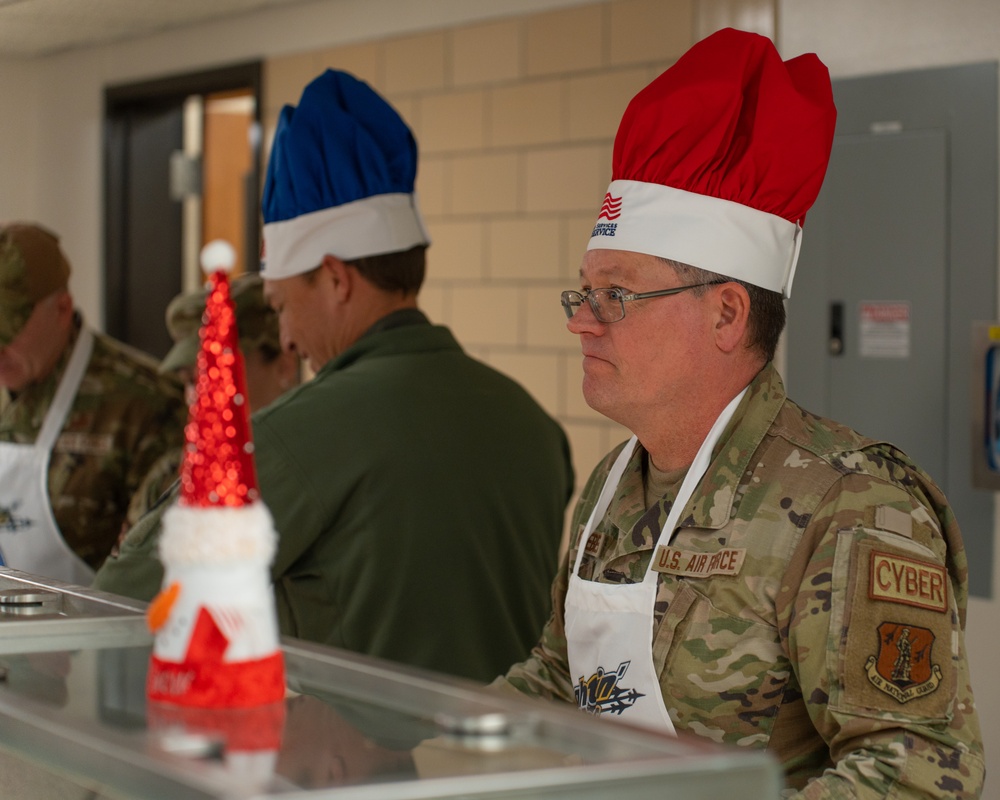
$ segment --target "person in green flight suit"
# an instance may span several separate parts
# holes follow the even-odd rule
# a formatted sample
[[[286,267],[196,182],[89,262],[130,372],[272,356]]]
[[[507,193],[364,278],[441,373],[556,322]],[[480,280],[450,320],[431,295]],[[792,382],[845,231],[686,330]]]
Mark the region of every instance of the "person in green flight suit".
[[[315,376],[252,417],[259,490],[273,515],[280,540],[272,571],[281,633],[486,682],[528,653],[549,612],[548,586],[555,572],[566,507],[574,487],[569,447],[564,431],[515,381],[467,355],[447,328],[431,323],[417,306],[429,240],[413,194],[417,163],[417,145],[407,125],[386,100],[348,73],[329,70],[307,85],[298,106],[282,110],[269,161],[264,196],[264,290],[279,319],[282,343],[305,359]],[[173,499],[168,496],[134,527],[96,578],[95,587],[149,600],[159,590],[162,571],[154,551],[163,507]]]

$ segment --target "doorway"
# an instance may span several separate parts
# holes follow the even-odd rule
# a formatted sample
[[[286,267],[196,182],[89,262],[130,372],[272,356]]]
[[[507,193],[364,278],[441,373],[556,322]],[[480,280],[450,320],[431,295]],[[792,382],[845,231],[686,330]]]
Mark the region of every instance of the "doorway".
[[[172,344],[164,322],[164,311],[174,295],[197,288],[203,279],[196,259],[203,244],[215,238],[227,238],[237,251],[236,273],[258,269],[259,231],[261,64],[257,62],[113,87],[105,90],[105,328],[109,334],[160,359]]]
[[[789,394],[806,409],[850,425],[868,437],[891,441],[913,457],[946,492],[962,529],[970,565],[970,593],[986,597],[992,596],[993,532],[993,495],[973,486],[969,445],[972,321],[995,319],[997,290],[997,64],[991,63],[839,80],[833,84],[838,120],[832,156],[823,189],[805,224],[805,239],[788,310],[787,354]]]

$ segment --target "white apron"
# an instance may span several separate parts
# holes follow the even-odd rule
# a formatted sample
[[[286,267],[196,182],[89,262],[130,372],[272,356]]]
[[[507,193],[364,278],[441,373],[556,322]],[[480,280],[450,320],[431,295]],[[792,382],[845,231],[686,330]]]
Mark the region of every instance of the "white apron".
[[[59,530],[51,508],[48,493],[48,471],[51,451],[62,429],[78,390],[93,348],[93,335],[88,329],[81,329],[65,372],[34,444],[0,442],[0,562],[12,568],[70,583],[88,585],[95,574],[67,545]]]
[[[676,733],[661,695],[659,679],[653,664],[652,646],[657,574],[652,568],[656,560],[653,556],[642,583],[611,584],[581,579],[578,575],[589,536],[606,512],[637,443],[634,435],[624,448],[613,466],[581,536],[576,561],[569,580],[565,603],[565,626],[570,677],[577,680],[575,688],[578,704],[588,711],[671,734]],[[662,531],[660,544],[668,544],[686,505],[708,468],[715,445],[746,392],[746,387],[721,413],[700,448],[682,483]]]

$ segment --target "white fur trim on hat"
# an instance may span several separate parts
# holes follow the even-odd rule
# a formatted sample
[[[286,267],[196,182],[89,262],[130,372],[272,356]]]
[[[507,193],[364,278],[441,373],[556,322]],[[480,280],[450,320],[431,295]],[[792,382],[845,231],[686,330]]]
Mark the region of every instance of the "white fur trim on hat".
[[[202,564],[215,565],[249,561],[269,564],[275,552],[277,536],[271,515],[265,504],[258,501],[239,507],[214,506],[210,507],[198,507],[175,503],[164,512],[162,533],[159,544],[160,557],[165,566]]]
[[[330,254],[344,261],[385,253],[402,251],[421,244],[430,244],[430,239],[420,214],[415,194],[391,193],[372,196],[340,205],[304,214],[289,220],[264,224],[265,251],[261,266],[261,277],[271,280],[282,279],[307,272],[319,266],[325,255]]]
[[[789,296],[801,242],[801,227],[778,216],[735,202],[657,184],[617,179],[610,184],[605,204],[594,228],[588,249],[616,249],[658,256],[740,280]]]

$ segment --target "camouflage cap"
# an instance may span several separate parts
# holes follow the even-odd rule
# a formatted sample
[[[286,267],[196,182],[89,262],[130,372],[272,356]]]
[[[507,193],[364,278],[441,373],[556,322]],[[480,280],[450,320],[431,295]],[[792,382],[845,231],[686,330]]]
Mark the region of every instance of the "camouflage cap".
[[[231,282],[231,291],[235,307],[240,346],[244,352],[267,345],[276,352],[281,350],[277,315],[264,299],[262,279],[257,273],[238,276]],[[166,326],[175,343],[159,365],[160,372],[170,372],[195,365],[200,344],[199,335],[208,290],[202,289],[197,291],[179,295],[172,300],[166,309]]]
[[[0,343],[6,344],[13,340],[29,318],[37,302],[56,291],[67,287],[71,268],[58,243],[58,236],[34,223],[14,222],[0,225]]]

